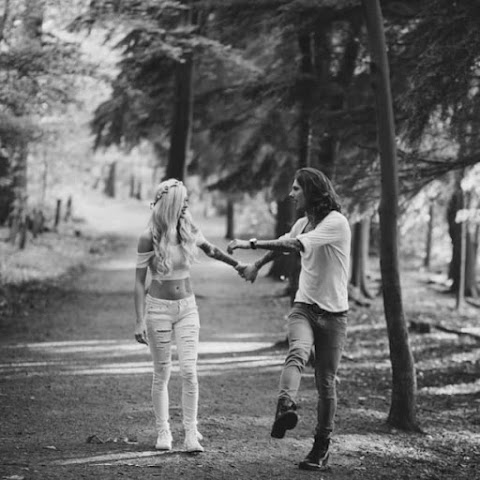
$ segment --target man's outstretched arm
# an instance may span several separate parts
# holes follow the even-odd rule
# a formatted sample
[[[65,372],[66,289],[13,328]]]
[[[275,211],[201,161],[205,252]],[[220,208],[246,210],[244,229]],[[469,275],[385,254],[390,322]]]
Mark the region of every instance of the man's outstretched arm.
[[[263,249],[281,253],[288,252],[299,252],[303,251],[303,246],[301,242],[295,238],[282,238],[275,240],[258,240],[254,239],[250,240],[245,240],[233,239],[228,245],[227,250],[230,254],[236,249]]]

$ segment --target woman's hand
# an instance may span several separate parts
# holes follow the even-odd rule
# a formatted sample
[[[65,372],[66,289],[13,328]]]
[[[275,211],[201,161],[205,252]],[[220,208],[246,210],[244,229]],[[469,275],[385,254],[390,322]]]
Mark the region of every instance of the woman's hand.
[[[232,254],[235,249],[250,249],[250,242],[246,240],[243,240],[235,239],[231,241],[230,241],[227,247],[227,253]]]
[[[137,321],[135,328],[135,338],[137,342],[143,344],[148,345],[147,338],[146,329],[146,325],[144,321],[140,321],[140,322]]]
[[[252,283],[255,281],[258,273],[258,268],[254,265],[256,264],[239,264],[236,268],[236,269],[241,277],[245,279],[246,281],[250,281]]]

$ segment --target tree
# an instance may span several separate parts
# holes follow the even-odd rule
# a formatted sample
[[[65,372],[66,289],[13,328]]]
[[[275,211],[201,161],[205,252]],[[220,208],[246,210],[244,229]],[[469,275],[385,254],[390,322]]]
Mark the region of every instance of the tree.
[[[350,282],[352,286],[357,288],[359,293],[368,298],[372,298],[372,295],[368,288],[366,274],[367,263],[369,254],[370,226],[370,216],[365,216],[353,224],[352,247],[352,260],[351,277]]]
[[[458,172],[455,178],[455,183],[454,191],[448,204],[447,215],[449,230],[449,234],[452,241],[452,258],[449,267],[449,277],[452,281],[451,291],[458,295],[460,286],[463,285],[462,297],[466,295],[474,297],[478,297],[478,289],[476,280],[477,250],[476,242],[477,244],[476,234],[467,227],[465,221],[458,222],[458,216],[461,211],[470,208],[469,202],[470,192],[466,193],[462,187],[462,184],[465,180],[464,172]]]
[[[464,169],[480,161],[480,139],[474,132],[479,129],[478,116],[480,109],[480,101],[478,71],[478,52],[480,45],[477,26],[480,19],[477,0],[465,0],[459,3],[446,0],[429,0],[420,4],[418,13],[402,38],[402,47],[397,58],[397,69],[409,70],[410,77],[402,94],[398,97],[404,119],[402,126],[410,143],[416,145],[416,155],[421,162],[429,160],[431,173],[439,175],[455,169],[460,177]],[[456,293],[460,284],[461,225],[455,223],[456,211],[462,208],[462,193],[459,179],[451,199],[448,218],[450,235],[452,239],[452,259],[448,273],[453,280],[452,291]],[[476,261],[474,239],[467,235],[467,273],[464,293],[476,295],[475,275]],[[426,153],[424,137],[429,130],[434,130],[437,137],[443,137],[448,148]],[[450,153],[445,155],[445,149]]]
[[[382,15],[379,0],[362,0],[365,16],[371,56],[371,66],[372,83],[375,93],[382,182],[381,202],[379,206],[381,238],[380,258],[385,315],[387,323],[392,369],[392,396],[388,422],[393,426],[406,430],[419,431],[416,416],[416,378],[413,357],[409,344],[408,333],[403,311],[398,261],[398,238],[397,229],[398,207],[398,179],[394,120],[390,87],[389,70]]]
[[[14,196],[13,204],[13,208],[10,214],[10,242],[15,244],[18,233],[20,236],[19,246],[23,249],[26,243],[27,217],[27,173],[28,141],[22,139],[16,149],[15,153],[12,157],[12,188]],[[17,46],[35,51],[41,50],[41,42],[44,11],[44,5],[43,1],[39,0],[33,2],[29,5],[24,4],[21,13],[21,26],[20,31],[17,37]],[[26,105],[18,104],[16,109],[15,114],[19,116],[25,116],[27,113]],[[8,15],[8,11],[9,3],[5,5],[5,14]],[[20,79],[22,75],[20,72]]]
[[[111,98],[98,107],[91,125],[96,137],[95,147],[117,145],[128,149],[145,139],[153,143],[159,153],[168,150],[167,177],[184,178],[190,144],[192,123],[193,85],[202,76],[201,72],[194,77],[195,70],[200,70],[203,62],[198,58],[205,50],[215,59],[229,56],[226,48],[217,42],[206,39],[202,34],[202,24],[192,2],[151,1],[144,0],[133,4],[126,4],[121,8],[113,8],[113,18],[107,14],[107,29],[113,30],[119,19],[127,33],[117,46],[122,49],[122,59],[119,65],[120,71],[114,83]],[[99,17],[104,18],[103,9],[109,6],[109,2],[101,2],[91,6],[89,11],[76,22],[77,26],[99,24]],[[213,77],[208,73],[205,77]]]
[[[193,84],[193,52],[186,52],[183,59],[176,64],[175,69],[175,77],[174,108],[170,139],[170,145],[168,161],[165,178],[176,178],[180,180],[184,180],[186,170],[187,156],[190,144],[192,116]]]
[[[40,121],[54,112],[58,113],[62,106],[72,99],[73,86],[72,75],[80,70],[76,46],[61,39],[54,34],[43,30],[43,18],[47,4],[42,0],[28,2],[22,0],[16,2],[6,1],[0,26],[0,106],[1,112],[0,145],[7,164],[1,183],[12,194],[3,196],[0,210],[9,212],[11,227],[10,238],[14,243],[18,232],[25,232],[26,217],[28,212],[27,191],[27,181],[28,161],[33,151],[33,145],[41,139],[44,131]],[[20,244],[24,244],[23,237]]]

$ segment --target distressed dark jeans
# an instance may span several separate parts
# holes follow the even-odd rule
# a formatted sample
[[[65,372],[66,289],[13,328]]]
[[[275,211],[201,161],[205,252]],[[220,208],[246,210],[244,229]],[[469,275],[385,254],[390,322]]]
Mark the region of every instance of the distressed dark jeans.
[[[315,381],[318,394],[316,435],[329,438],[334,428],[334,421],[337,405],[336,382],[336,376],[346,340],[347,318],[347,313],[332,313],[321,310],[318,306],[295,302],[288,318],[288,331],[289,349],[280,378],[279,393],[279,398],[286,398],[295,402],[304,368],[309,359],[313,346],[315,350]]]

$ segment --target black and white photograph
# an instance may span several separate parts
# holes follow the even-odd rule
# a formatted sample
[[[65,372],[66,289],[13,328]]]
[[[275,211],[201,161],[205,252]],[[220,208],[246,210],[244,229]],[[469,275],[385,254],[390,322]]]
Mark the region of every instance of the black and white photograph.
[[[307,480],[479,480],[480,469],[480,0],[0,0],[0,480]]]

